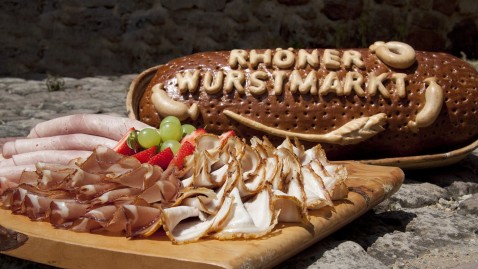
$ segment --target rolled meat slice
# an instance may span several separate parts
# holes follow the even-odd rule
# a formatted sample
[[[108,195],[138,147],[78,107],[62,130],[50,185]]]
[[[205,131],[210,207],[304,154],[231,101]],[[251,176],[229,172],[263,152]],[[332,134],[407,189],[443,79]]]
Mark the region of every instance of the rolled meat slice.
[[[118,142],[115,140],[99,136],[84,134],[70,134],[68,135],[61,135],[48,137],[25,139],[19,139],[7,142],[3,145],[3,151],[2,153],[5,158],[9,158],[14,155],[19,154],[36,151],[51,150],[76,150],[93,151],[97,146],[102,145],[113,149]]]
[[[35,167],[32,163],[27,165],[11,166],[4,167],[0,167],[0,177],[3,177],[9,180],[14,182],[19,183],[20,177],[24,170],[25,171],[35,171]]]
[[[37,124],[30,132],[28,138],[48,137],[60,135],[79,133],[94,135],[105,137],[119,141],[125,133],[132,127],[139,130],[150,126],[139,121],[127,118],[97,114],[77,114],[75,115],[65,116]]]
[[[32,165],[38,162],[43,162],[59,164],[67,164],[71,160],[78,158],[86,158],[93,152],[89,151],[69,150],[46,150],[42,151],[38,151],[25,153],[14,155],[10,159],[0,160],[0,168],[4,167],[7,169],[13,166],[26,165]]]

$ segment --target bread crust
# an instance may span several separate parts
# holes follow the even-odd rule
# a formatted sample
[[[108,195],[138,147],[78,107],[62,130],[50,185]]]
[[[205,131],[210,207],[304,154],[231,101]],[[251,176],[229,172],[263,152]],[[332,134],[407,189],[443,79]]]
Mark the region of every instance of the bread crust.
[[[448,54],[417,51],[415,63],[411,67],[404,69],[391,68],[384,63],[370,49],[353,49],[361,54],[365,66],[361,67],[353,65],[349,68],[342,66],[333,70],[320,63],[319,67],[308,66],[298,70],[304,80],[309,72],[316,72],[319,85],[323,84],[326,76],[331,72],[335,72],[342,83],[349,72],[356,72],[367,78],[373,75],[388,73],[388,78],[383,84],[390,93],[388,98],[379,92],[374,95],[367,91],[363,97],[356,93],[341,95],[331,92],[323,95],[297,92],[291,92],[291,82],[286,80],[281,95],[274,94],[274,80],[266,80],[266,93],[257,95],[250,92],[241,93],[237,90],[233,90],[228,93],[224,90],[211,94],[205,91],[202,81],[207,70],[226,73],[232,70],[239,70],[245,74],[245,88],[250,87],[251,73],[261,70],[269,74],[280,69],[260,62],[256,67],[251,66],[231,68],[228,62],[230,55],[229,51],[199,53],[173,60],[161,66],[147,88],[141,99],[139,107],[139,119],[149,125],[158,126],[161,118],[151,99],[153,86],[161,83],[171,99],[190,105],[196,103],[199,108],[199,117],[195,120],[185,120],[197,126],[205,126],[208,131],[218,133],[233,129],[238,135],[247,138],[269,134],[248,127],[225,115],[223,111],[228,110],[264,125],[296,133],[315,134],[324,134],[336,130],[352,120],[384,113],[387,119],[383,131],[359,143],[348,145],[340,145],[332,143],[322,143],[330,159],[361,159],[408,156],[442,152],[459,147],[478,139],[478,75],[475,69],[465,62]],[[413,131],[409,124],[425,106],[426,79],[433,77],[443,91],[443,104],[437,117],[429,126]],[[181,93],[178,89],[176,75],[189,70],[199,70],[200,79],[197,91]],[[398,73],[406,74],[405,81],[406,97],[401,97],[395,89],[391,75]],[[317,49],[322,60],[325,49]],[[268,135],[272,141],[282,141],[282,139]],[[340,55],[344,55],[345,49],[337,49]],[[282,70],[290,73],[295,67]],[[291,50],[296,57],[299,50]],[[365,81],[364,89],[370,82]],[[256,50],[258,54],[266,50]]]

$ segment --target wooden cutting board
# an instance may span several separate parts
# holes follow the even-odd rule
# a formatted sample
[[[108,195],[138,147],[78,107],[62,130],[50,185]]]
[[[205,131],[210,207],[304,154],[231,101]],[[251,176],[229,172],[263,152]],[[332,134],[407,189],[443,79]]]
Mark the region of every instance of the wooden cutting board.
[[[329,207],[318,210],[309,211],[315,231],[308,230],[296,224],[280,224],[270,235],[260,239],[228,241],[208,240],[182,245],[173,245],[165,235],[158,234],[146,239],[131,240],[121,237],[73,232],[54,228],[48,223],[31,221],[25,216],[13,215],[7,210],[0,209],[0,225],[6,228],[26,235],[28,239],[24,244],[14,249],[0,252],[7,255],[60,267],[73,268],[200,268],[270,268],[293,256],[323,238],[349,223],[397,191],[404,180],[404,174],[399,168],[375,166],[352,162],[346,163],[349,175],[346,183],[351,191],[345,200],[336,202],[334,207]]]

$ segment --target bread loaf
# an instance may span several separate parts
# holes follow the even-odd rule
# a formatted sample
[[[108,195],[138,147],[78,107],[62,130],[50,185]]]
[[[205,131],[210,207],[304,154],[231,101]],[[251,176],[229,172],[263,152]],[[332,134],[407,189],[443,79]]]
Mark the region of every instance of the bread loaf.
[[[478,136],[478,74],[473,67],[456,57],[442,53],[415,51],[406,44],[398,42],[377,42],[368,48],[356,49],[279,49],[237,50],[199,53],[170,61],[160,67],[141,98],[139,106],[139,120],[157,127],[161,118],[171,114],[197,126],[204,126],[209,132],[220,133],[231,129],[244,138],[266,135],[272,141],[282,141],[285,136],[296,137],[306,143],[322,143],[330,159],[362,159],[407,156],[437,153],[455,149],[476,140]]]

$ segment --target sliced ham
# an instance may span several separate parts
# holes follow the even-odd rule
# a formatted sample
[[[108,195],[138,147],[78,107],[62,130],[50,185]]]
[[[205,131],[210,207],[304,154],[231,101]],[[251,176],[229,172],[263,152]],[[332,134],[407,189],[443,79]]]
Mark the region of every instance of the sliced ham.
[[[116,189],[109,191],[106,192],[100,196],[92,200],[91,201],[92,204],[103,204],[115,202],[117,200],[127,197],[131,197],[139,193],[140,193],[140,189],[126,188],[122,188],[120,189]]]
[[[71,230],[77,232],[91,232],[97,229],[104,227],[103,223],[99,221],[94,219],[84,218],[79,218],[74,221],[70,227]]]
[[[16,187],[12,192],[10,197],[9,206],[10,210],[14,213],[22,214],[23,212],[23,202],[28,192],[28,191],[20,187]]]
[[[66,150],[47,150],[43,151],[38,151],[25,153],[14,155],[9,159],[7,159],[0,161],[0,167],[9,167],[14,166],[34,164],[38,162],[44,162],[60,164],[67,164],[72,160],[78,158],[84,158],[88,157],[91,153],[90,151]]]
[[[15,166],[15,164],[14,160],[10,158],[11,159],[0,159],[0,168],[5,167]]]
[[[47,217],[47,213],[50,208],[50,205],[53,200],[51,198],[47,197],[40,196],[35,194],[27,193],[25,197],[23,202],[24,214],[26,214],[30,219],[35,220],[39,220],[43,219]]]
[[[52,225],[57,226],[62,226],[64,227],[71,226],[73,221],[84,215],[87,211],[89,205],[76,203],[73,199],[70,201],[52,201],[50,205],[50,221]]]
[[[160,177],[163,172],[161,167],[148,164],[142,164],[141,166],[135,169],[130,172],[122,174],[118,177],[110,179],[109,180],[113,182],[117,182],[124,186],[141,189],[143,190],[149,187],[155,183]]]
[[[18,139],[14,141],[6,142],[3,147],[3,155],[5,158],[9,158],[14,155],[24,153],[35,151],[52,150],[74,150],[93,151],[97,146],[102,145],[111,148],[115,147],[118,141],[103,137],[85,134],[70,134],[68,135],[61,135],[48,137],[25,139]]]
[[[32,164],[27,164],[29,165],[10,166],[6,167],[1,167],[0,165],[0,177],[2,177],[6,178],[11,181],[18,183],[20,179],[21,175],[23,171],[34,171],[36,167]]]
[[[113,205],[109,205],[101,207],[89,211],[82,217],[74,221],[71,230],[78,232],[89,232],[105,227],[112,218],[114,213],[117,209],[117,207]]]
[[[78,133],[94,135],[105,137],[118,141],[123,137],[131,127],[140,130],[151,126],[139,121],[127,118],[106,115],[94,114],[79,114],[75,115],[66,116],[54,119],[38,124],[33,128],[28,136],[29,138],[48,137],[59,135],[72,134]]]
[[[124,205],[123,208],[125,215],[127,219],[126,232],[126,236],[130,237],[143,234],[143,231],[148,231],[149,235],[151,232],[150,226],[154,226],[158,228],[160,227],[157,224],[161,222],[161,210],[157,208],[146,206]]]
[[[1,152],[4,145],[6,143],[10,141],[14,141],[14,140],[23,138],[25,137],[7,137],[5,138],[0,138],[0,152]],[[1,156],[0,158],[1,160]]]
[[[88,218],[103,222],[109,221],[113,216],[113,215],[117,208],[113,205],[106,205],[108,206],[104,206],[88,211],[83,217]]]
[[[116,177],[120,175],[131,171],[141,166],[141,164],[136,158],[132,157],[126,157],[120,154],[109,148],[102,146],[100,146],[93,151],[93,152],[79,167],[86,172],[91,173],[105,174],[107,173],[111,174],[111,177]]]
[[[0,195],[1,195],[8,189],[13,188],[19,185],[15,182],[10,180],[5,177],[0,177]]]
[[[81,202],[85,202],[93,199],[102,195],[106,192],[119,188],[123,187],[122,186],[116,183],[112,182],[104,182],[95,184],[88,185],[84,185],[77,189],[77,200]]]

